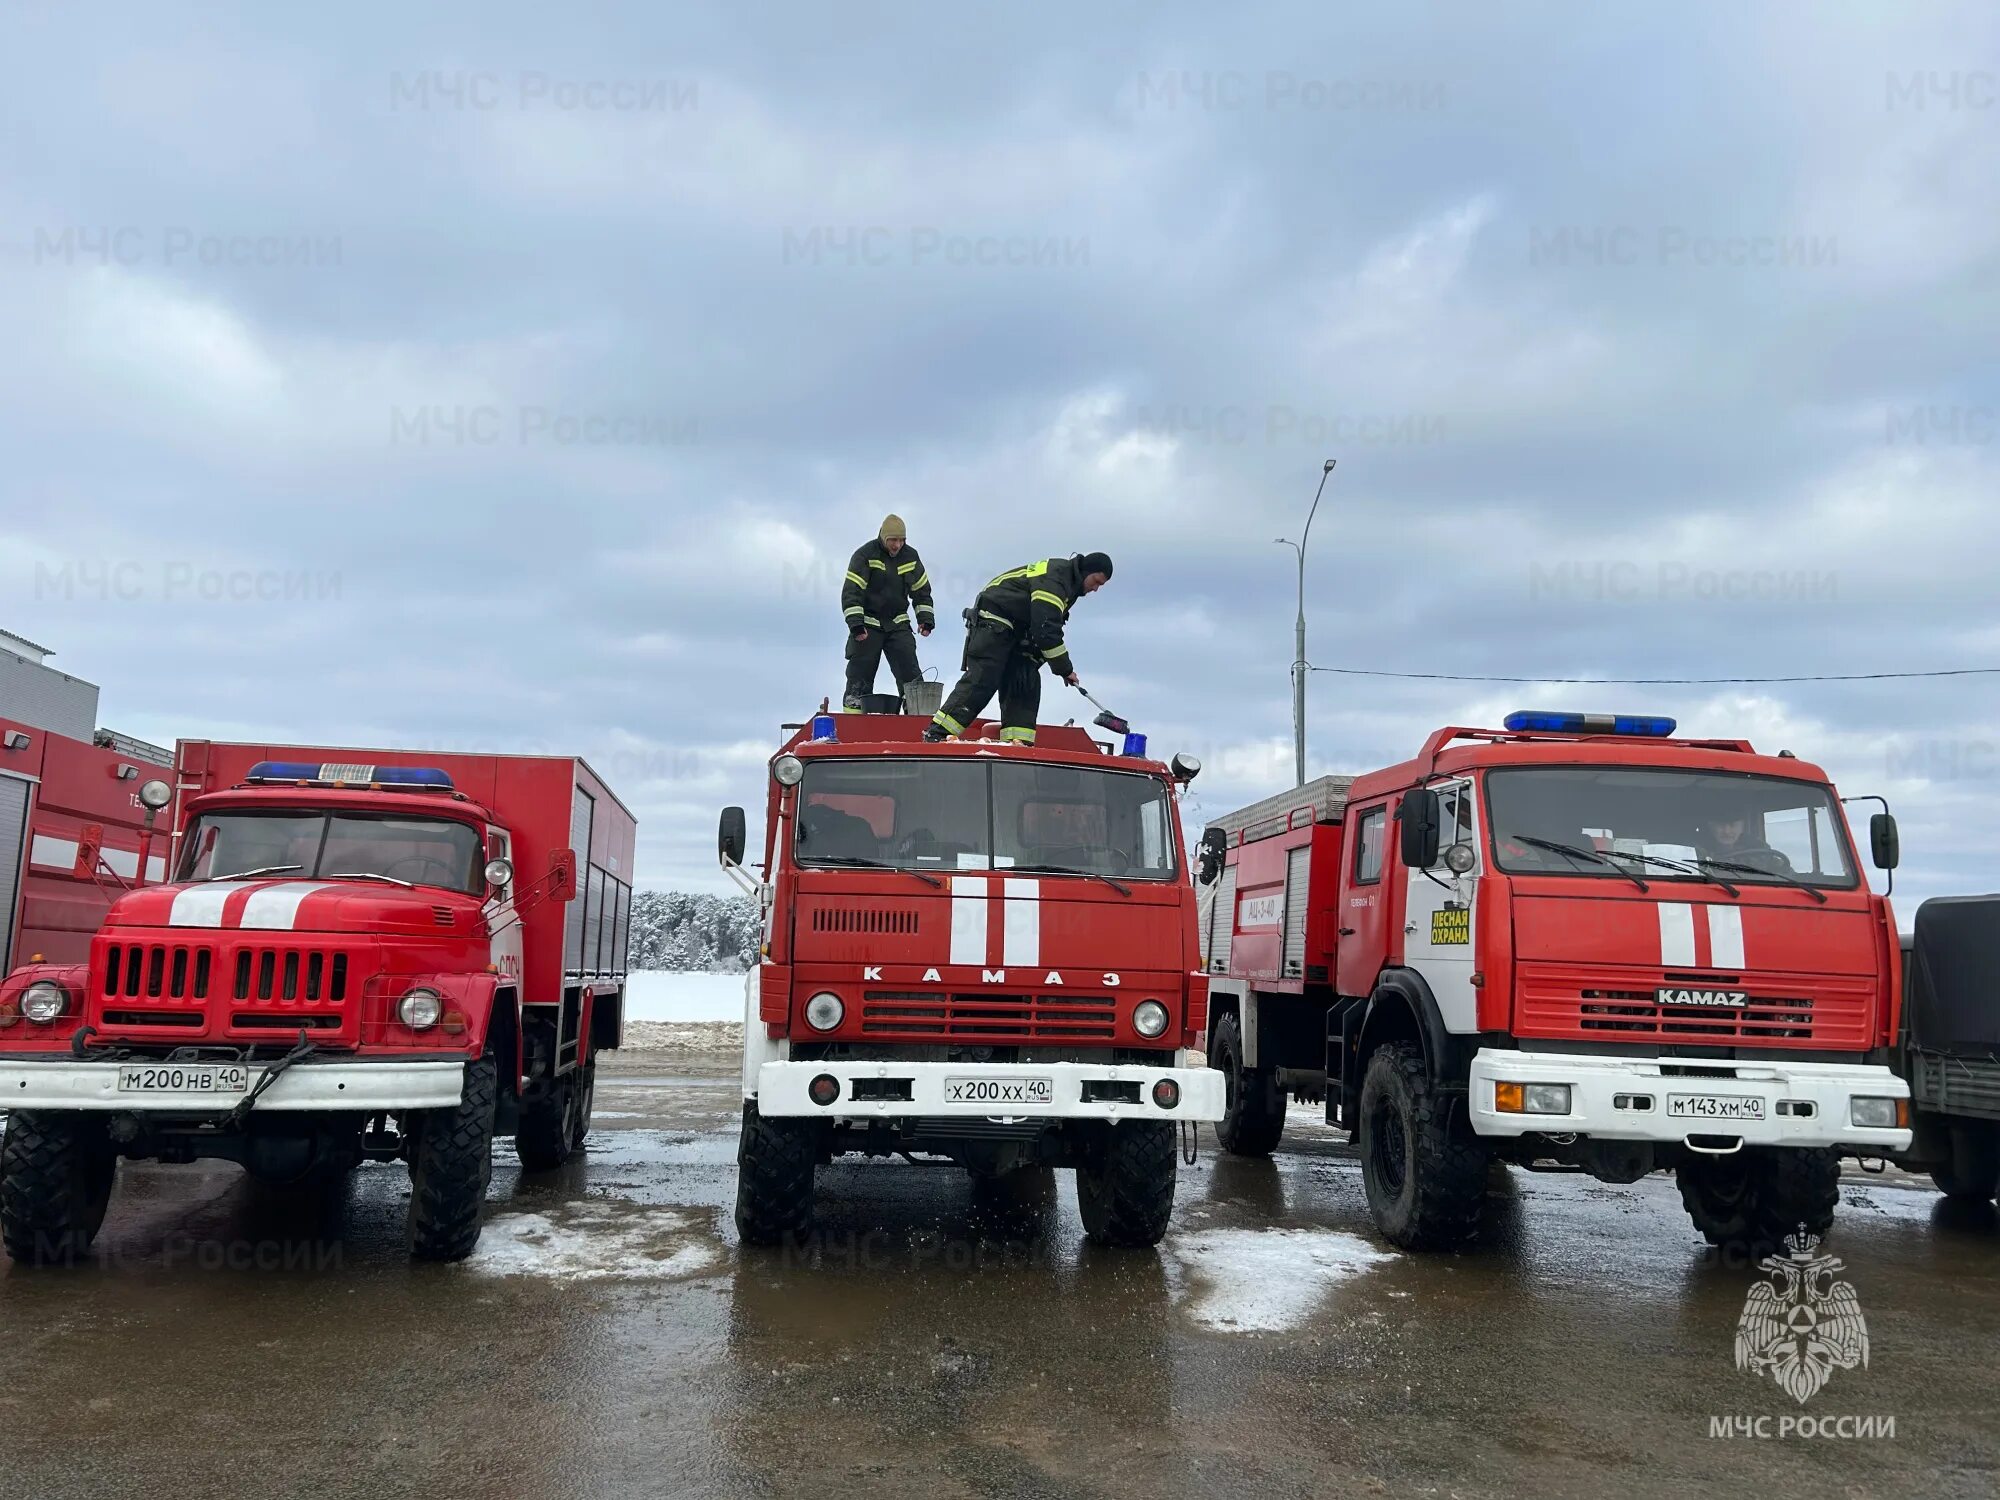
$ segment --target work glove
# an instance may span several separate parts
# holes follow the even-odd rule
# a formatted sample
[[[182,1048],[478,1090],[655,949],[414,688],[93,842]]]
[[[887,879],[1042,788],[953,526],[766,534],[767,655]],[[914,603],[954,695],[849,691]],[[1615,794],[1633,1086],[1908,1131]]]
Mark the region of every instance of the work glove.
[[[929,623],[919,623],[918,632],[922,637],[928,637],[932,632],[934,627]]]
[[[868,630],[864,627],[856,627],[853,632],[852,637],[855,642],[865,642],[868,637]]]

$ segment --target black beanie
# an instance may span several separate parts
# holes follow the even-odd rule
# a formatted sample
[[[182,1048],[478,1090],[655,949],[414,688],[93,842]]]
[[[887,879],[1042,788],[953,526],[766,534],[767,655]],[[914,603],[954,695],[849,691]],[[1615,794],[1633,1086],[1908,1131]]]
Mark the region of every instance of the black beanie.
[[[1102,552],[1090,552],[1078,556],[1077,561],[1080,575],[1085,576],[1096,573],[1101,573],[1108,579],[1113,575],[1113,564],[1109,556]]]

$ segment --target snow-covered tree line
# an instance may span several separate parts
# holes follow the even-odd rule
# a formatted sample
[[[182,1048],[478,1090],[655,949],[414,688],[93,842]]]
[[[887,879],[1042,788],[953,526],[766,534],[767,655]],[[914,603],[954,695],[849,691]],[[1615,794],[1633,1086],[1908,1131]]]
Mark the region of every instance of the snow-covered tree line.
[[[632,898],[628,963],[632,969],[743,973],[755,962],[761,940],[761,927],[756,904],[744,897],[664,891],[635,891]]]

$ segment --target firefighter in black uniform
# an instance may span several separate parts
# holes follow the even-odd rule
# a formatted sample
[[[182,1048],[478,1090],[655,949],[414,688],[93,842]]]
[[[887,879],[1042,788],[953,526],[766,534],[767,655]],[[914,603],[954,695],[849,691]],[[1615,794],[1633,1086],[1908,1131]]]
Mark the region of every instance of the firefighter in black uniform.
[[[925,739],[935,741],[962,734],[997,692],[1001,698],[1002,742],[1032,745],[1035,740],[1042,665],[1070,686],[1082,686],[1062,634],[1069,611],[1080,598],[1100,588],[1112,575],[1112,560],[1100,551],[1063,558],[1051,558],[1005,572],[989,582],[968,614],[968,631],[961,678],[925,732]]]
[[[842,592],[842,611],[851,635],[846,650],[847,670],[843,706],[848,712],[861,712],[865,696],[873,693],[879,664],[885,652],[899,691],[921,674],[910,620],[914,612],[917,634],[929,636],[935,624],[929,576],[915,549],[908,544],[904,521],[892,513],[883,522],[877,538],[858,549],[850,560]]]

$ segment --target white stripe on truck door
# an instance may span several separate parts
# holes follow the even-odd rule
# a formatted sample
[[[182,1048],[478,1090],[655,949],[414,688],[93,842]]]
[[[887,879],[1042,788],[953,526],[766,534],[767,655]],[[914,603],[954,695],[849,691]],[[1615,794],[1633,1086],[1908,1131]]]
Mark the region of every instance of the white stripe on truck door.
[[[984,967],[987,962],[987,919],[988,877],[959,875],[952,877],[952,913],[950,959],[951,964]]]

